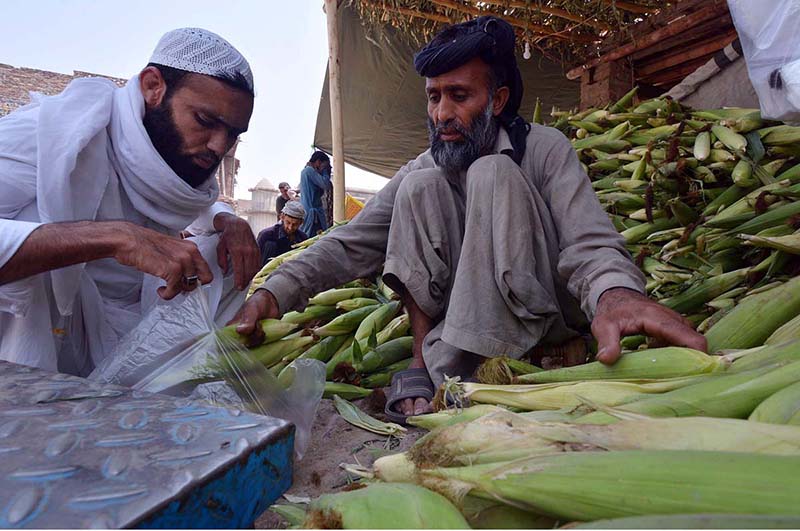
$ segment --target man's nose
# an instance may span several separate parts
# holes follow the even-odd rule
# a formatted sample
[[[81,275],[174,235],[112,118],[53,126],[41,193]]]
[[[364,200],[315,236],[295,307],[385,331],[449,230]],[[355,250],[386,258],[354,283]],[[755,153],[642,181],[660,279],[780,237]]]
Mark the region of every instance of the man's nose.
[[[448,98],[442,98],[438,104],[436,108],[435,116],[434,117],[436,125],[442,124],[447,122],[455,118],[455,107],[452,103]]]
[[[212,133],[207,144],[207,148],[215,154],[221,160],[229,148],[229,141],[228,136],[223,130]]]

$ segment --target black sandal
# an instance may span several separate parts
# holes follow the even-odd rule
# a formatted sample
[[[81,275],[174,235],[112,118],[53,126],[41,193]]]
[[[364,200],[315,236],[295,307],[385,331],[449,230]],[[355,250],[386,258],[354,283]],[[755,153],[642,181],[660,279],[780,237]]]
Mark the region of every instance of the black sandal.
[[[424,398],[430,402],[434,396],[434,387],[426,368],[413,368],[400,371],[394,374],[392,378],[391,385],[387,399],[385,409],[386,416],[393,422],[405,425],[407,416],[394,410],[394,406],[403,400],[408,399]]]

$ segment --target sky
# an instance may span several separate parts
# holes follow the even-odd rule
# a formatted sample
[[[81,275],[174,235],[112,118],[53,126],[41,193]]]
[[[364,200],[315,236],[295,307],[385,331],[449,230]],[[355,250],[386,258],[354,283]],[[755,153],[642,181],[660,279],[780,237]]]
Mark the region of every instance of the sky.
[[[217,33],[233,44],[248,60],[253,71],[256,87],[255,107],[248,131],[242,135],[237,155],[241,162],[236,193],[236,198],[250,198],[248,190],[265,177],[277,185],[281,180],[298,185],[300,172],[311,154],[316,119],[328,56],[326,21],[321,0],[3,0],[0,21],[0,63],[70,74],[75,70],[126,78],[133,77],[145,66],[159,38],[168,31],[180,27],[201,27]],[[359,188],[378,189],[387,181],[383,178],[347,165],[345,172],[347,185]]]

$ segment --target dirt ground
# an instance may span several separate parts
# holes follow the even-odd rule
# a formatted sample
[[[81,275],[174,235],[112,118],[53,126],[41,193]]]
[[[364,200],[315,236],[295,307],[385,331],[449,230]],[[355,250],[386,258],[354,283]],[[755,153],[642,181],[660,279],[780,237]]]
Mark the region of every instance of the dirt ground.
[[[341,418],[335,408],[332,400],[323,399],[318,409],[316,421],[312,429],[311,441],[303,459],[295,464],[294,481],[287,495],[314,498],[322,494],[340,490],[351,482],[346,471],[341,468],[341,464],[359,464],[363,466],[369,466],[380,456],[405,450],[410,447],[425,431],[410,426],[405,438],[391,440],[391,446],[387,448],[387,437],[377,435],[351,425]],[[384,401],[379,393],[377,397],[360,400],[353,402],[364,411],[381,420],[386,420],[382,415]],[[254,523],[257,529],[281,529],[287,527],[282,518],[268,510]],[[277,503],[285,503],[285,499],[281,498]]]

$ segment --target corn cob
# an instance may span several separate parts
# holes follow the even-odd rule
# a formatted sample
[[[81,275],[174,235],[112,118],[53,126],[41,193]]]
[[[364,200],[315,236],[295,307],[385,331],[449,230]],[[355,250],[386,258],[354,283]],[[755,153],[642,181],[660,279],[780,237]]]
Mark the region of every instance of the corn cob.
[[[264,334],[264,343],[270,343],[281,339],[297,328],[298,324],[272,319],[263,319],[259,324]],[[220,329],[217,333],[218,337],[232,340],[238,344],[243,345],[247,345],[247,339],[236,331],[236,325],[230,325]]]
[[[302,325],[303,325],[315,320],[327,320],[333,317],[337,314],[337,308],[334,306],[309,306],[302,312],[298,312],[294,311],[285,313],[280,321]]]
[[[399,310],[401,305],[400,301],[393,301],[376,308],[366,316],[360,323],[354,335],[356,341],[368,338],[373,333],[377,334],[381,330],[393,319]]]
[[[311,503],[304,527],[314,529],[384,529],[388,528],[409,529],[468,529],[469,526],[459,511],[445,497],[414,484],[373,483],[362,489],[323,495]]]
[[[373,390],[364,388],[350,384],[333,382],[326,381],[324,387],[323,398],[332,398],[335,394],[346,400],[353,400],[366,397],[372,394]]]
[[[337,310],[341,310],[347,312],[357,309],[365,307],[380,304],[377,300],[372,298],[356,297],[357,298],[348,299],[338,302],[335,307]]]
[[[377,306],[368,306],[340,315],[325,325],[314,329],[314,334],[320,337],[324,337],[332,335],[345,335],[355,331],[364,319],[378,308]]]
[[[749,420],[761,423],[784,424],[800,426],[800,382],[796,382],[778,391],[759,404],[749,417]]]
[[[800,276],[780,286],[763,293],[746,297],[739,302],[736,307],[711,328],[705,335],[710,352],[726,349],[743,349],[761,345],[775,331],[800,313]]]
[[[702,379],[706,374],[686,377],[657,380],[632,380],[563,382],[546,384],[510,385],[491,385],[465,382],[458,385],[454,392],[457,396],[461,394],[473,402],[508,406],[520,408],[524,410],[557,409],[580,406],[587,401],[601,405],[614,406],[652,394],[662,393],[690,385]]]
[[[296,527],[300,527],[306,519],[306,511],[303,505],[299,504],[277,504],[269,506],[269,511],[277,514],[283,518],[287,522],[289,526]]]
[[[391,380],[394,374],[400,371],[408,368],[413,358],[406,358],[365,376],[361,378],[360,385],[365,388],[372,389],[380,387],[386,387],[391,384]]]
[[[604,520],[596,520],[589,523],[576,525],[571,529],[795,529],[800,527],[800,517],[789,516],[705,513],[705,514],[653,515],[619,518]]]
[[[405,336],[387,342],[364,354],[360,362],[355,359],[354,368],[361,373],[370,373],[412,356],[413,337]]]
[[[331,359],[337,350],[338,350],[352,337],[345,335],[338,336],[329,336],[322,339],[307,350],[302,353],[299,357],[309,359],[315,359],[324,363]]]
[[[303,336],[291,339],[275,341],[270,343],[266,343],[249,351],[249,354],[263,365],[269,367],[281,361],[283,357],[304,346],[310,345],[314,342],[314,338],[310,336]]]
[[[706,416],[732,418],[746,418],[767,397],[800,379],[800,362],[795,362],[782,366],[774,365],[748,371],[719,375],[682,388],[647,397],[618,406],[619,410],[660,417]],[[605,413],[597,412],[583,416],[576,422],[589,424],[615,422],[613,417]]]
[[[533,117],[532,122],[538,124],[543,124],[542,113],[542,109],[541,102],[538,97],[537,97],[534,109]]]
[[[359,297],[370,297],[374,296],[374,290],[361,287],[363,288],[353,288],[333,289],[320,293],[308,300],[311,305],[335,305],[339,302],[348,299]]]
[[[531,512],[522,510],[493,500],[488,500],[475,496],[468,495],[462,500],[460,509],[472,529],[555,529],[559,523],[554,519]]]
[[[487,404],[475,404],[470,407],[459,409],[451,409],[423,415],[409,417],[407,422],[411,425],[428,430],[432,430],[444,426],[448,426],[464,422],[468,422],[481,417],[485,415],[499,411],[504,411],[504,408],[495,405]]]
[[[724,360],[718,356],[710,356],[695,350],[679,347],[668,347],[639,351],[626,354],[613,365],[608,365],[598,362],[594,362],[582,365],[538,372],[519,376],[516,380],[521,383],[546,383],[594,380],[638,379],[651,379],[674,378],[723,370],[725,366]]]
[[[759,247],[768,247],[792,254],[800,254],[800,233],[793,233],[789,235],[766,237],[758,235],[752,236],[745,234],[740,234],[737,236],[747,244]]]
[[[568,520],[590,520],[648,514],[659,514],[723,512],[757,514],[797,515],[800,462],[795,457],[721,452],[681,451],[622,451],[618,452],[575,452],[533,457],[508,463],[452,468],[439,468],[426,471],[424,483],[458,500],[471,485],[471,493],[493,497],[521,508]],[[675,485],[691,485],[691,488],[675,488]],[[580,495],[576,494],[576,485],[580,486]]]
[[[749,268],[744,268],[711,277],[691,286],[680,294],[674,296],[660,301],[664,305],[680,313],[688,313],[699,307],[709,301],[737,286],[745,280],[749,272]]]
[[[767,338],[764,342],[765,345],[776,345],[800,339],[800,314],[780,327]]]
[[[396,317],[391,321],[378,333],[376,337],[378,346],[390,340],[398,338],[406,335],[410,328],[410,323],[409,316],[405,313]]]
[[[800,214],[800,201],[777,206],[758,216],[737,226],[731,230],[732,233],[755,234],[762,230],[785,223],[790,217]]]

